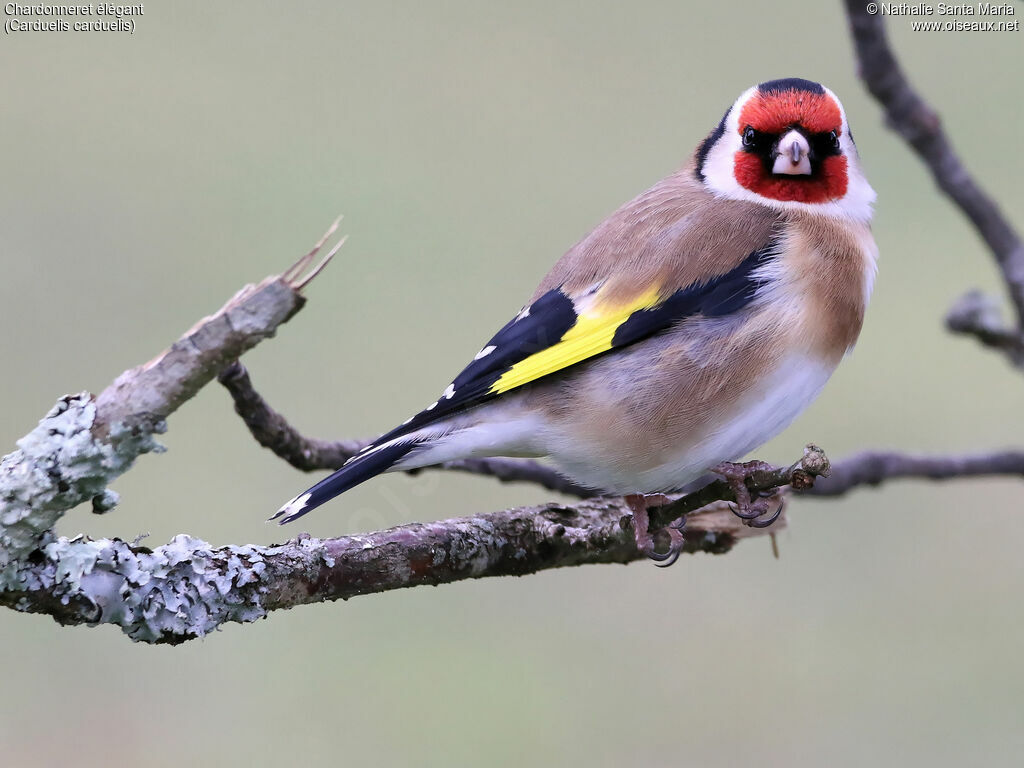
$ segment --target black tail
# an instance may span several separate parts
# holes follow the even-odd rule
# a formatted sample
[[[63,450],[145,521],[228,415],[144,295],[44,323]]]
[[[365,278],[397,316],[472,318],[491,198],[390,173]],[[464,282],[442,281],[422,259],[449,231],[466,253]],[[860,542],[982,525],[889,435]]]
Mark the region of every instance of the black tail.
[[[279,523],[283,525],[295,520],[344,492],[389,469],[416,446],[414,441],[386,445],[379,448],[371,448],[362,454],[358,454],[341,468],[285,504],[270,520],[280,519]]]

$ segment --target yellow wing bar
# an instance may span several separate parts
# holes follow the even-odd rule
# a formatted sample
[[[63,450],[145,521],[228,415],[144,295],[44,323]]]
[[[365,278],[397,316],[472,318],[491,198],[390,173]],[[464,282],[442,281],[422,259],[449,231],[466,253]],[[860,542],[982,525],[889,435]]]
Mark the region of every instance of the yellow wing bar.
[[[524,385],[610,350],[616,330],[635,312],[656,306],[659,301],[659,290],[654,288],[625,304],[610,306],[601,304],[599,292],[591,308],[581,311],[574,325],[553,345],[535,353],[512,366],[490,387],[489,394],[500,394]]]

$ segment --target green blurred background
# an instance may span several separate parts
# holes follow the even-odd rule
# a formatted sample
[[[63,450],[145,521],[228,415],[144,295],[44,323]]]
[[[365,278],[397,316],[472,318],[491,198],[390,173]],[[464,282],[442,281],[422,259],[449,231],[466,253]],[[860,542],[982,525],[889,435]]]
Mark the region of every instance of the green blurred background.
[[[148,3],[134,33],[26,33],[3,37],[2,185],[0,444],[6,453],[63,392],[101,389],[122,370],[148,359],[243,285],[286,267],[342,211],[350,243],[310,291],[307,309],[244,360],[267,399],[310,435],[372,436],[426,404],[525,299],[551,263],[611,210],[681,164],[743,88],[764,79],[797,75],[825,82],[843,98],[879,202],[875,229],[882,256],[874,300],[860,344],[812,409],[757,455],[776,462],[792,460],[813,439],[837,458],[865,447],[954,452],[1021,444],[1024,383],[998,356],[943,332],[941,318],[952,300],[970,286],[999,291],[998,277],[984,247],[894,135],[858,82],[840,4],[785,1],[749,11],[729,3]],[[292,610],[176,648],[135,646],[112,627],[62,629],[46,617],[0,613],[4,667],[0,697],[0,761],[5,765],[355,764],[386,765],[732,765],[801,766],[1019,764],[1024,738],[1021,482],[896,483],[837,501],[796,501],[775,562],[766,538],[746,543],[726,557],[690,556],[666,572],[647,565],[592,567],[388,594]],[[254,444],[214,384],[172,418],[164,455],[144,457],[116,486],[124,503],[103,519],[76,509],[61,522],[61,532],[131,537],[149,531],[153,545],[183,531],[216,543],[268,543],[296,533],[264,525],[266,515],[310,481]],[[964,161],[1021,226],[1022,33],[912,33],[907,19],[890,19],[889,28],[907,71],[940,111]],[[377,479],[302,522],[313,535],[326,536],[541,501],[547,493],[468,477],[429,475]]]

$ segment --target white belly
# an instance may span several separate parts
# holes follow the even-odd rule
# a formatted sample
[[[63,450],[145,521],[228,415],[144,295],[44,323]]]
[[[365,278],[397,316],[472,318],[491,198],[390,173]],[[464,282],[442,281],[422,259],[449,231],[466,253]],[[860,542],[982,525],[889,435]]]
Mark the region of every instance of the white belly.
[[[803,355],[794,355],[782,361],[771,375],[764,378],[739,401],[731,418],[716,429],[694,437],[693,441],[679,446],[679,451],[659,465],[642,469],[631,468],[628,455],[610,467],[587,461],[586,448],[566,441],[563,450],[552,451],[551,457],[563,472],[579,483],[616,494],[665,492],[678,489],[704,474],[709,467],[721,462],[739,459],[780,433],[818,396],[834,369],[820,360]]]

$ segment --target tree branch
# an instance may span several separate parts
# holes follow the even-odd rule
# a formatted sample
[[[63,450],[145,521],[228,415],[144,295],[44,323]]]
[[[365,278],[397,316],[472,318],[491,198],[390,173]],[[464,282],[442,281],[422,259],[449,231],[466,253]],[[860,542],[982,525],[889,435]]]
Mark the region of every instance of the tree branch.
[[[97,512],[107,511],[117,503],[116,493],[106,490],[110,482],[129,469],[139,454],[161,449],[153,436],[166,430],[165,418],[210,381],[225,362],[259,343],[301,308],[304,300],[291,286],[276,276],[242,290],[214,315],[201,321],[157,358],[122,374],[97,397],[84,393],[63,397],[35,430],[18,442],[19,449],[0,461],[0,590],[12,583],[5,570],[33,550],[66,510],[91,499]]]
[[[634,543],[629,512],[619,499],[595,499],[568,506],[548,504],[426,524],[411,524],[374,533],[323,540],[303,536],[277,546],[216,547],[182,534],[153,551],[117,539],[56,541],[40,552],[34,562],[20,565],[21,588],[0,591],[0,604],[23,611],[47,613],[63,624],[118,624],[133,640],[175,644],[207,634],[227,622],[251,622],[273,610],[401,588],[489,576],[522,575],[550,568],[596,563],[629,562],[643,557]],[[745,527],[727,507],[692,515],[685,530],[687,552],[727,553],[739,539],[764,532]]]
[[[29,610],[26,593],[42,591],[65,606],[78,598],[68,587],[68,578],[92,569],[81,541],[56,537],[53,527],[66,510],[91,499],[95,512],[106,512],[118,502],[117,494],[106,487],[129,468],[141,453],[163,450],[153,437],[165,431],[165,419],[214,377],[224,365],[271,335],[305,304],[299,291],[337,251],[333,249],[317,267],[303,277],[321,245],[337,226],[336,221],[323,240],[283,275],[268,278],[256,286],[246,286],[213,316],[203,319],[154,360],[125,372],[97,397],[86,393],[64,396],[32,432],[18,441],[18,449],[0,460],[0,593],[5,604]]]
[[[821,479],[805,491],[809,495],[831,497],[843,495],[851,490],[864,486],[877,486],[883,482],[898,479],[921,479],[936,480],[1004,476],[1018,476],[1024,478],[1024,450],[1007,450],[994,452],[960,456],[926,455],[918,456],[892,452],[865,452],[854,455],[832,465],[830,476]]]
[[[947,327],[953,332],[973,335],[985,345],[1003,351],[1014,365],[1024,368],[1024,243],[994,201],[976,183],[954,151],[937,114],[918,94],[909,83],[888,43],[882,14],[869,15],[865,0],[844,0],[848,17],[860,74],[870,92],[883,108],[888,125],[907,142],[930,170],[938,186],[968,218],[990,249],[1001,271],[1015,315],[1015,322],[1008,328],[1000,318],[996,303],[970,294],[957,302],[947,316]]]

